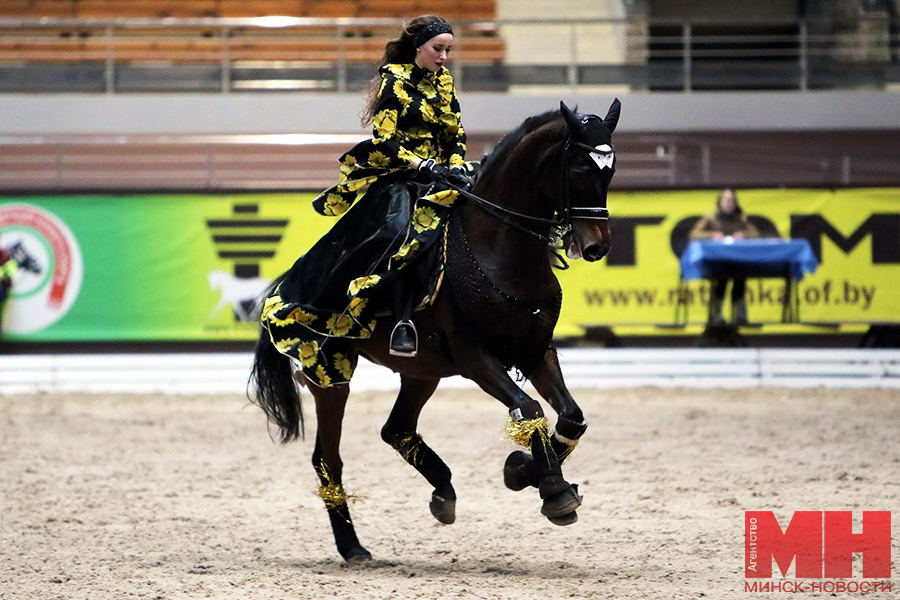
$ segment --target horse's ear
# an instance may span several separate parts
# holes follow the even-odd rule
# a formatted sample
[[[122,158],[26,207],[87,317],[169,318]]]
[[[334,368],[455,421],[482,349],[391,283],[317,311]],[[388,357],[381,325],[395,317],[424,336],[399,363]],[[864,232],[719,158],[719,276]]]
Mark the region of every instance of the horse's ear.
[[[560,103],[560,108],[568,127],[570,135],[576,134],[582,130],[583,126],[575,113],[570,109],[567,106],[562,100]]]
[[[612,103],[609,109],[608,113],[604,119],[604,124],[606,124],[611,133],[615,130],[620,114],[621,104],[617,97]]]

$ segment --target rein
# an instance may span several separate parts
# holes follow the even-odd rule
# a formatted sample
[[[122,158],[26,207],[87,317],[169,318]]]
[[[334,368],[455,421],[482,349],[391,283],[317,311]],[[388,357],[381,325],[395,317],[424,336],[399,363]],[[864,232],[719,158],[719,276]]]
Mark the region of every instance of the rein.
[[[488,213],[513,228],[533,236],[547,243],[555,243],[568,231],[568,227],[563,227],[563,221],[556,219],[548,219],[529,215],[517,212],[498,205],[463,189],[450,184],[451,187],[462,195],[474,201],[477,205]],[[542,224],[548,225],[560,231],[550,235],[544,235],[529,228],[504,218],[506,215]]]

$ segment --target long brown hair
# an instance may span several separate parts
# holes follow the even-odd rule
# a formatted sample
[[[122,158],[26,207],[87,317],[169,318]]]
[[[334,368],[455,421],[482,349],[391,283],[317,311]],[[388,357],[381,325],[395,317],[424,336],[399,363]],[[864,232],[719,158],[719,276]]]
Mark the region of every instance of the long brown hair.
[[[419,31],[436,22],[446,23],[445,19],[436,15],[423,15],[412,20],[406,25],[398,38],[387,43],[379,67],[393,63],[405,64],[414,63],[416,54],[416,48],[413,41]],[[361,122],[364,127],[373,123],[374,111],[382,79],[381,74],[377,73],[370,82],[364,111],[361,116]]]

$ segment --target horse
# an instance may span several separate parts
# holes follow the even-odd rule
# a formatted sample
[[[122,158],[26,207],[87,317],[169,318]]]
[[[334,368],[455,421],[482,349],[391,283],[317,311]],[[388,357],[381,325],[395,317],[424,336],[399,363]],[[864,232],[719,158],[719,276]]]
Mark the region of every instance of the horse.
[[[564,480],[561,465],[588,428],[584,416],[564,382],[552,339],[562,296],[548,245],[561,243],[569,259],[599,260],[609,252],[611,240],[608,224],[607,191],[616,166],[611,137],[618,121],[621,105],[616,98],[604,118],[571,110],[561,101],[559,110],[531,117],[505,137],[485,160],[470,190],[459,189],[464,200],[452,209],[444,236],[445,271],[439,292],[429,305],[413,314],[420,341],[418,355],[413,358],[389,355],[389,320],[379,321],[371,338],[353,340],[348,358],[355,366],[360,355],[400,374],[400,391],[380,435],[434,487],[429,510],[440,523],[454,523],[456,497],[449,468],[416,431],[419,414],[444,377],[462,374],[509,409],[509,436],[527,449],[511,452],[504,466],[504,483],[513,491],[537,486],[542,503],[541,513],[553,523],[562,526],[574,523],[582,500],[575,485]],[[252,398],[279,429],[282,444],[302,436],[303,420],[299,384],[306,386],[314,398],[317,426],[312,460],[339,554],[348,562],[370,561],[371,553],[362,546],[355,532],[342,483],[342,462],[339,449],[343,417],[351,386],[318,387],[293,368],[291,359],[277,351],[263,326],[256,348],[249,387],[256,390]],[[540,403],[528,395],[509,374],[515,367],[558,414],[555,428],[550,430]]]

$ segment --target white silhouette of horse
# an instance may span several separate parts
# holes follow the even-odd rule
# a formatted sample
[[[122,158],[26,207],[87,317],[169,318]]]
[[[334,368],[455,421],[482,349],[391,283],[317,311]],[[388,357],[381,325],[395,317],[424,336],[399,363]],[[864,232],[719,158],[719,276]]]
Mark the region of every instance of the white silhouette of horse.
[[[221,291],[221,298],[211,313],[210,318],[216,317],[226,306],[230,305],[240,321],[251,321],[257,319],[261,308],[262,296],[270,284],[269,280],[260,277],[246,278],[241,278],[222,271],[213,271],[208,274],[208,279],[211,289]]]

